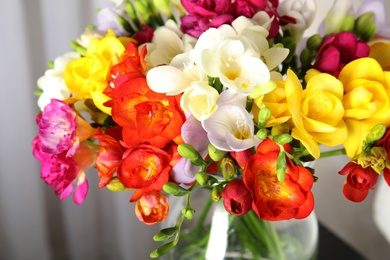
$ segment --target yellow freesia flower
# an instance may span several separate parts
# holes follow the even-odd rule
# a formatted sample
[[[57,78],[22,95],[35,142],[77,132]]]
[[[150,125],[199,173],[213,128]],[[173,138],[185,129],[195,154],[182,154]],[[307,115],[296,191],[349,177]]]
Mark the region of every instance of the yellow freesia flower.
[[[288,109],[285,91],[285,81],[278,80],[274,82],[276,83],[276,88],[272,91],[259,98],[254,99],[254,104],[252,110],[256,124],[258,119],[257,119],[260,109],[264,106],[268,107],[271,111],[271,115],[269,119],[265,123],[265,127],[269,127],[283,124],[290,120],[291,114]]]
[[[343,94],[343,84],[330,74],[322,73],[315,75],[313,73],[307,83],[306,89],[303,91],[300,81],[293,71],[288,70],[285,86],[285,91],[287,100],[288,108],[291,114],[293,126],[291,136],[302,142],[312,156],[318,159],[320,155],[320,150],[319,143],[329,146],[336,146],[344,143],[347,138],[347,128],[343,119],[344,115],[344,109],[342,104]]]
[[[372,58],[362,58],[353,61],[346,65],[339,74],[339,79],[344,86],[345,96],[344,94],[343,104],[345,111],[344,119],[348,128],[348,138],[344,145],[348,156],[352,158],[361,152],[362,148],[362,143],[366,138],[371,128],[378,124],[383,124],[388,128],[390,125],[390,72],[384,72],[378,62]]]
[[[369,56],[374,59],[378,61],[384,71],[390,71],[390,42],[374,42],[370,47],[370,52]]]
[[[120,57],[125,50],[125,46],[133,39],[125,37],[117,38],[113,32],[109,31],[105,37],[101,39],[92,39],[88,46],[86,56],[75,60],[69,63],[66,68],[64,74],[65,83],[69,90],[75,95],[75,99],[82,99],[91,98],[99,109],[105,113],[111,115],[111,108],[102,105],[111,98],[102,93],[109,83],[107,83],[110,78],[110,71],[111,67],[120,62]]]

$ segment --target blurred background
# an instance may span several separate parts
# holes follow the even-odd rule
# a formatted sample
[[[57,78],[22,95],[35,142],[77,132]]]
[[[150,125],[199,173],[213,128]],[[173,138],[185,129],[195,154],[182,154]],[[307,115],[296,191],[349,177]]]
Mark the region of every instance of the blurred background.
[[[1,147],[0,168],[0,259],[14,260],[36,259],[149,259],[149,254],[157,245],[151,238],[158,230],[157,226],[145,226],[136,219],[133,205],[128,202],[130,193],[113,193],[105,189],[98,189],[98,177],[93,170],[87,174],[90,186],[87,198],[82,206],[76,206],[70,198],[60,202],[51,189],[39,177],[39,164],[33,157],[31,151],[31,143],[36,134],[35,116],[39,111],[33,93],[36,89],[36,81],[48,68],[46,63],[71,50],[69,42],[77,38],[83,31],[86,25],[95,23],[95,12],[97,8],[110,5],[108,0],[0,0],[0,68],[1,90],[0,101],[2,122],[0,140]],[[345,177],[338,175],[338,171],[349,161],[343,156],[336,158],[319,160],[315,166],[320,181],[313,187],[316,203],[315,210],[320,221],[368,259],[383,259],[390,254],[390,244],[374,221],[390,214],[390,189],[386,187],[381,178],[375,191],[371,191],[368,197],[364,202],[357,204],[347,201],[342,194],[342,188]],[[317,17],[311,28],[314,32],[334,1],[318,1]],[[353,1],[356,4],[363,1]]]

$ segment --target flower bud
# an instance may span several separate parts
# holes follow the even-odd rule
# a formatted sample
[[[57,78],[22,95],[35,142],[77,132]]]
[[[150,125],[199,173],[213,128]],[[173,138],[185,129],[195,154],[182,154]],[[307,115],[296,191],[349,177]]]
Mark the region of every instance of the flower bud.
[[[147,4],[142,0],[136,0],[135,3],[135,8],[138,13],[140,18],[141,18],[144,23],[149,24],[149,22],[151,18],[152,13],[149,9]]]
[[[262,107],[264,108],[261,108],[258,114],[258,126],[261,128],[263,128],[265,124],[266,121],[270,118],[271,114],[271,110],[267,107]]]
[[[174,183],[170,182],[169,182],[163,185],[163,187],[164,192],[168,193],[166,194],[171,194],[175,196],[183,196],[187,194],[188,192],[187,190]]]
[[[274,136],[273,136],[272,140],[281,145],[284,145],[291,142],[293,139],[291,135],[289,134],[282,134]]]
[[[378,124],[372,128],[371,129],[366,139],[368,143],[372,143],[376,141],[379,141],[384,135],[386,131],[386,126],[382,124]]]
[[[170,227],[160,230],[155,236],[154,234],[153,240],[158,242],[161,241],[165,241],[171,238],[177,233],[178,229],[177,227]]]
[[[345,31],[352,32],[354,29],[355,23],[355,19],[354,15],[347,15],[342,22],[340,26],[340,31]]]
[[[350,0],[344,0],[342,1],[334,1],[334,5],[333,6],[328,12],[326,17],[325,28],[325,34],[329,34],[336,33],[340,32],[340,28],[343,21],[346,17],[352,8],[352,1]]]
[[[202,157],[200,155],[192,145],[188,144],[180,144],[178,147],[178,152],[181,156],[190,160],[192,164],[197,165],[195,166],[200,166],[203,161]]]
[[[226,185],[221,194],[224,200],[223,201],[224,206],[227,212],[240,216],[248,212],[251,208],[252,203],[252,199],[250,191],[246,187],[244,183],[241,179],[234,179]]]
[[[263,128],[259,130],[256,134],[256,135],[259,139],[264,140],[268,137],[268,131],[265,129]]]
[[[227,153],[226,151],[222,151],[216,148],[210,143],[208,146],[208,150],[210,158],[214,161],[218,161],[222,159]]]
[[[218,185],[214,187],[211,192],[211,197],[213,201],[218,202],[221,198],[222,187]]]
[[[223,176],[226,180],[230,180],[234,178],[236,171],[236,165],[233,159],[229,157],[225,157],[221,160],[220,167],[220,171],[221,171]]]
[[[198,182],[201,187],[202,185],[202,187],[206,185],[208,181],[208,174],[204,172],[199,172],[195,175],[197,182]]]
[[[322,43],[322,39],[323,40],[320,34],[315,34],[308,38],[306,45],[309,50],[313,51],[317,51],[320,47]]]
[[[376,29],[376,27],[374,23],[374,16],[371,12],[367,12],[358,17],[355,22],[355,28],[354,33],[364,41],[367,42],[374,36]]]
[[[303,49],[300,55],[300,60],[303,68],[307,68],[311,67],[312,57],[310,50],[308,48],[304,48],[306,49]]]
[[[195,210],[192,208],[185,208],[182,211],[182,215],[183,213],[184,217],[190,220],[194,217],[195,213]]]
[[[131,34],[135,33],[130,23],[124,18],[123,17],[118,15],[117,18],[117,19],[119,23],[125,30]]]
[[[165,16],[170,17],[172,16],[171,0],[153,0],[153,3],[161,13],[163,13]]]

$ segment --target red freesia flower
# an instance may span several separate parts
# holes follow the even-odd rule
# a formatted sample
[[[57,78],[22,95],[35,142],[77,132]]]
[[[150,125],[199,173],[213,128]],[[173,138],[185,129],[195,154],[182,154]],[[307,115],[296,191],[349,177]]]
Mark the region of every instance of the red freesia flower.
[[[171,164],[172,156],[165,151],[150,145],[143,144],[129,149],[123,154],[123,159],[117,170],[117,174],[118,178],[123,185],[127,187],[136,189],[130,200],[132,202],[136,201],[146,193],[152,191],[158,191],[162,190],[163,185],[168,182],[169,177],[169,173],[172,167]]]
[[[286,158],[287,163],[285,179],[282,183],[277,179],[276,168],[279,151],[279,146],[274,143],[271,139],[267,139],[259,145],[257,153],[250,158],[243,172],[243,180],[246,186],[251,192],[253,201],[252,208],[260,218],[268,220],[285,220],[293,218],[300,219],[307,217],[312,211],[314,207],[314,198],[310,190],[314,181],[314,179],[310,171],[303,167],[295,165],[290,159]]]
[[[136,204],[135,209],[135,213],[138,219],[145,224],[150,225],[164,221],[167,216],[168,216],[170,203],[166,195],[160,192],[156,191],[152,191],[143,195],[140,199]]]
[[[360,202],[364,200],[368,194],[370,189],[372,190],[375,186],[379,175],[371,167],[363,168],[361,165],[350,162],[338,173],[344,175],[348,175],[343,187],[343,193],[346,198],[354,202]]]
[[[224,206],[227,212],[240,216],[245,214],[251,209],[252,199],[250,191],[246,187],[243,181],[239,179],[234,179],[226,185],[224,189],[221,194],[224,200],[223,201]]]
[[[387,160],[390,161],[390,128],[387,128],[387,129],[383,137],[377,142],[377,146],[383,147],[386,150],[387,154]],[[383,171],[383,175],[385,180],[390,187],[390,170],[389,168],[385,168]]]
[[[344,66],[348,63],[356,59],[369,56],[370,48],[368,44],[362,41],[358,40],[354,34],[350,32],[343,31],[339,33],[332,35],[325,40],[322,44],[318,52],[315,63],[313,67],[321,72],[325,72],[337,77]]]
[[[114,127],[104,134],[100,131],[94,136],[98,141],[100,146],[99,151],[97,155],[96,162],[96,167],[98,170],[98,174],[100,178],[99,187],[101,188],[107,185],[112,178],[122,160],[122,156],[125,150],[119,143],[120,139],[114,137],[119,134],[114,133],[122,130],[121,127]],[[115,129],[116,130],[112,135],[108,134]]]

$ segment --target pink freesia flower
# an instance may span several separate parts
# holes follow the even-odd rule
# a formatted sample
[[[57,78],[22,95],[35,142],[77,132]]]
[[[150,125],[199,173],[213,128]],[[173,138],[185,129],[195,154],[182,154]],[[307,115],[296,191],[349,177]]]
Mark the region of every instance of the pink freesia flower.
[[[72,156],[79,146],[79,142],[76,136],[77,116],[75,112],[65,103],[56,99],[52,99],[50,103],[44,108],[43,112],[36,117],[36,121],[38,126],[38,135],[43,145],[42,149],[45,153],[54,154],[59,154],[67,150],[67,156]]]
[[[33,142],[33,154],[37,160],[41,161],[41,177],[47,184],[51,186],[57,196],[62,200],[68,197],[72,192],[74,188],[74,184],[76,181],[76,188],[73,197],[74,202],[79,205],[82,204],[87,194],[88,188],[88,183],[84,171],[92,165],[95,159],[95,152],[83,145],[81,145],[74,155],[73,157],[68,157],[65,152],[58,154],[45,153],[45,148],[38,135]]]
[[[356,59],[368,56],[370,51],[370,47],[364,42],[358,40],[354,34],[350,32],[343,31],[339,33],[332,35],[325,40],[321,46],[316,58],[316,61],[313,67],[321,72],[325,72],[337,77],[344,66],[348,63]]]

